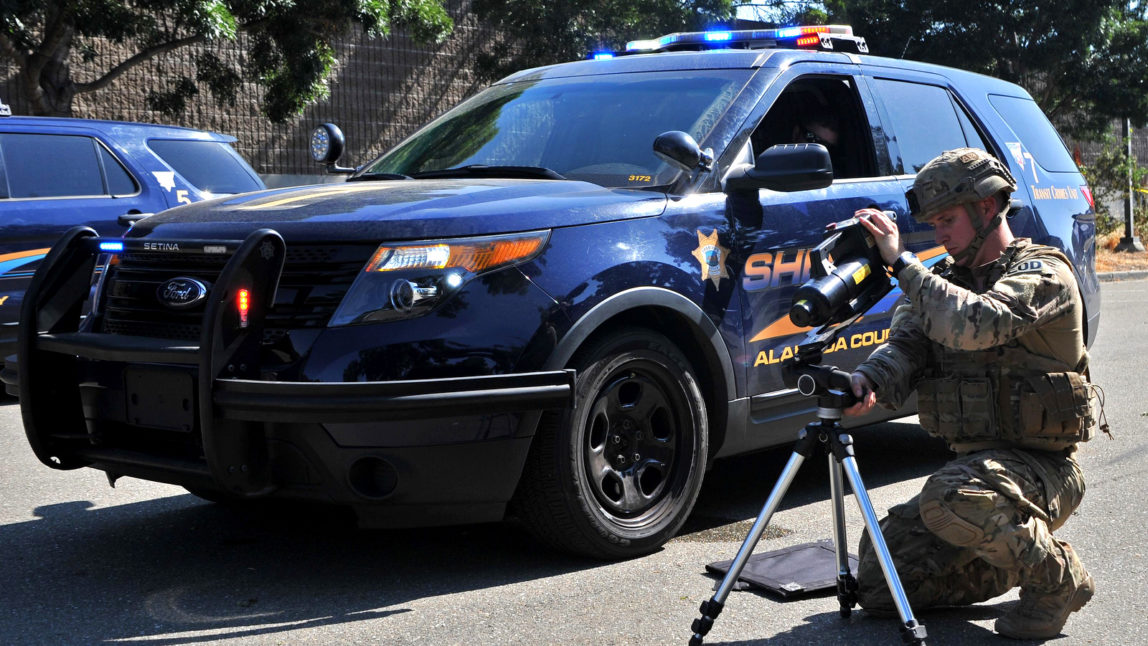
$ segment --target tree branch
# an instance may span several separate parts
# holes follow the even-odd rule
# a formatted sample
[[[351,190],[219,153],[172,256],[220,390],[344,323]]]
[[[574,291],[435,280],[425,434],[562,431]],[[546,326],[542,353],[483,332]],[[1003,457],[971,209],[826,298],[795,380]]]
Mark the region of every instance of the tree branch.
[[[111,69],[101,77],[89,82],[75,84],[76,93],[84,93],[100,90],[108,85],[131,68],[155,57],[182,47],[205,41],[207,38],[205,34],[199,33],[179,39],[162,43],[142,51],[125,60]],[[238,25],[238,31],[255,32],[265,27],[269,20],[261,18],[250,22]]]
[[[206,36],[202,34],[195,34],[190,36],[156,45],[134,55],[115,66],[102,76],[92,81],[83,83],[75,83],[76,93],[84,93],[99,90],[107,86],[120,76],[133,67],[143,63],[159,55],[193,44],[206,40]]]

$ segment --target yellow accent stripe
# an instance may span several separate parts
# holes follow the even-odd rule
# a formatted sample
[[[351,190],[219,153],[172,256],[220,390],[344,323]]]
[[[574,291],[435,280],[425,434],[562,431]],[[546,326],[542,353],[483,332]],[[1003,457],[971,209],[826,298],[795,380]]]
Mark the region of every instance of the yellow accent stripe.
[[[813,329],[809,327],[799,327],[794,325],[786,315],[763,329],[750,339],[750,343],[761,341],[766,339],[803,333]],[[944,246],[936,246],[916,254],[919,260],[923,262],[929,260],[946,253]]]
[[[270,209],[312,199],[324,199],[328,197],[327,193],[335,192],[346,193],[383,189],[381,186],[368,184],[348,186],[341,184],[329,187],[318,188],[276,200],[266,201],[258,201],[237,207],[237,210],[259,210]]]

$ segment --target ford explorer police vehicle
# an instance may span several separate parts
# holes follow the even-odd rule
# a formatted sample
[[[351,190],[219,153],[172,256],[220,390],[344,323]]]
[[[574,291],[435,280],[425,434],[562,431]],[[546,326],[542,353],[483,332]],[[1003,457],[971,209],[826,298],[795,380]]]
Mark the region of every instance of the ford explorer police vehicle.
[[[781,367],[807,333],[788,319],[791,297],[810,273],[809,255],[827,226],[871,205],[894,213],[910,248],[928,264],[944,256],[929,231],[909,217],[904,195],[919,167],[945,149],[974,145],[995,153],[1020,181],[1011,225],[1018,234],[1061,248],[1072,259],[1087,308],[1087,339],[1094,339],[1099,316],[1091,196],[1061,139],[1029,95],[1016,85],[954,69],[867,56],[865,42],[844,26],[682,34],[631,43],[625,53],[516,73],[464,102],[338,184],[257,192],[182,206],[143,220],[120,239],[77,228],[55,246],[28,292],[17,364],[8,366],[4,378],[19,395],[29,443],[44,465],[175,483],[209,499],[293,498],[352,506],[365,526],[402,526],[491,521],[514,515],[548,545],[601,558],[625,558],[657,549],[682,526],[715,459],[791,442],[815,404],[782,384]],[[830,346],[825,362],[849,369],[885,339],[897,294],[891,294]],[[313,141],[321,158],[335,141],[329,128]],[[103,270],[97,290],[89,296],[90,275]]]
[[[262,181],[230,145],[235,137],[178,127],[84,119],[10,116],[8,107],[0,103],[0,358],[16,352],[17,322],[24,293],[40,261],[63,232],[76,225],[87,225],[103,236],[121,236],[131,223],[155,212],[220,195],[264,189]]]

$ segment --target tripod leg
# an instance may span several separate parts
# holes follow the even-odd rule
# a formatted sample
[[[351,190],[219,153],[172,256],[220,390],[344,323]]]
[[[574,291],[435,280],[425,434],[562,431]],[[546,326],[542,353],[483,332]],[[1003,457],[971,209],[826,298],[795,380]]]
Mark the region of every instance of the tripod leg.
[[[839,441],[845,448],[846,455],[840,459],[861,512],[873,546],[902,622],[902,639],[908,644],[924,644],[926,633],[925,627],[917,622],[914,616],[881,531],[877,517],[856,465],[856,460],[852,453],[852,438],[846,434],[841,434]]]
[[[852,609],[857,603],[857,583],[850,569],[844,512],[844,487],[842,466],[831,453],[828,458],[832,508],[834,550],[837,564],[837,595],[840,606],[840,616],[849,618]]]
[[[723,608],[724,603],[736,582],[773,514],[776,510],[804,460],[813,450],[816,445],[815,435],[803,429],[787,463],[747,536],[743,542],[726,575],[721,582],[712,598],[702,603],[700,609],[702,616],[694,621],[691,627],[693,634],[689,642],[690,646],[699,646]]]

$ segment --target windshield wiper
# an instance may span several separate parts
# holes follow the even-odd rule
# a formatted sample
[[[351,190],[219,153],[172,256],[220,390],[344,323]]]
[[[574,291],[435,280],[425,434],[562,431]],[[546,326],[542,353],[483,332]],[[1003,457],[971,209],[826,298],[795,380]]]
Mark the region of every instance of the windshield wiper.
[[[461,167],[412,173],[411,176],[418,179],[473,177],[485,178],[540,179],[565,180],[567,178],[548,168],[529,166],[469,165]]]
[[[407,180],[414,179],[410,176],[397,173],[373,172],[369,172],[347,178],[347,182],[354,181],[369,181],[392,180]]]

